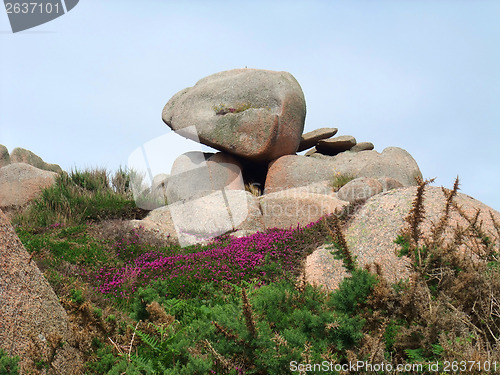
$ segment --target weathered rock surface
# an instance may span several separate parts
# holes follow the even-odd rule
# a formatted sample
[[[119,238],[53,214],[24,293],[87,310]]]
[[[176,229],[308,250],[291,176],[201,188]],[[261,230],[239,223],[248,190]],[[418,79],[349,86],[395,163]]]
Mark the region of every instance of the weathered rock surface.
[[[300,143],[297,152],[300,152],[308,149],[316,145],[318,141],[324,139],[329,138],[333,136],[338,132],[338,128],[320,128],[304,134],[302,135]]]
[[[9,164],[10,164],[10,156],[8,150],[5,146],[0,144],[0,168],[1,168]]]
[[[349,276],[348,272],[345,268],[342,260],[336,258],[332,253],[334,249],[332,245],[322,245],[306,258],[305,271],[305,280],[312,285],[323,288],[327,291],[333,291],[337,289],[344,278]]]
[[[168,206],[176,229],[180,244],[183,246],[205,240],[235,230],[262,230],[262,215],[256,197],[248,192],[239,190],[228,190],[224,191],[217,191],[199,198],[181,202],[177,202]]]
[[[350,149],[356,145],[356,140],[353,136],[345,135],[346,136],[341,136],[328,139],[324,139],[317,142],[316,149],[321,153],[327,155],[335,155],[341,152],[346,151]]]
[[[58,298],[34,262],[19,240],[4,214],[0,210],[0,348],[4,349],[10,357],[16,355],[21,357],[20,367],[21,373],[38,373],[34,361],[43,360],[52,365],[47,374],[80,374],[83,363],[78,351],[68,344],[71,338],[67,314],[59,302]]]
[[[168,204],[180,201],[186,200],[201,193],[209,194],[222,189],[231,190],[245,190],[242,174],[242,165],[236,158],[226,153],[220,152],[205,159],[208,156],[201,152],[195,151],[188,152],[178,157],[173,163],[166,190]]]
[[[406,150],[396,147],[388,147],[380,153],[374,150],[359,152],[346,151],[332,157],[319,154],[313,154],[311,158],[330,162],[336,173],[351,175],[355,177],[371,177],[375,178],[388,177],[395,179],[405,186],[409,186],[416,185],[415,177],[423,177],[416,162],[410,154]]]
[[[289,155],[280,158],[270,164],[265,184],[265,194],[297,187],[304,186],[323,181],[331,181],[336,173],[356,177],[369,177],[376,178],[390,177],[405,186],[416,185],[415,176],[423,177],[417,164],[408,152],[399,148],[391,147],[385,149],[381,154],[374,150],[361,152],[343,152],[335,156],[327,156],[316,153],[309,157],[301,155]]]
[[[143,220],[134,220],[130,223],[135,227],[142,226],[146,230],[154,233],[160,238],[178,242],[183,246],[204,242],[214,237],[234,230],[255,231],[264,229],[261,212],[257,199],[248,192],[240,190],[219,190],[208,194],[200,193],[196,196],[192,196],[189,200],[179,201],[151,211]]]
[[[400,230],[405,224],[404,220],[409,211],[416,192],[416,187],[406,187],[388,191],[368,199],[362,209],[358,211],[346,230],[346,240],[353,255],[357,257],[358,265],[362,267],[367,264],[377,262],[382,268],[383,275],[391,282],[395,282],[400,279],[408,276],[407,259],[397,257],[396,252],[398,248],[394,241]],[[478,209],[482,210],[478,220],[483,220],[483,230],[492,238],[497,238],[498,234],[495,229],[489,213],[491,212],[496,221],[500,224],[500,213],[480,202],[464,194],[458,193],[455,201],[465,212],[468,216],[473,217]],[[427,187],[424,197],[425,219],[421,228],[423,233],[430,233],[431,222],[438,223],[444,208],[445,199],[440,187]],[[457,225],[467,228],[468,224],[456,211],[452,210],[449,223],[451,228]],[[466,241],[469,255],[474,248],[477,240],[470,238]],[[445,243],[454,238],[449,231],[444,235],[447,239]]]
[[[357,153],[349,152],[342,153],[334,157],[333,164],[337,170],[359,177],[371,177],[375,178],[388,177],[395,179],[405,186],[409,186],[416,185],[415,177],[423,177],[416,162],[413,158],[406,150],[396,147],[388,147],[380,153],[374,150],[361,152]]]
[[[28,150],[21,148],[15,148],[12,152],[10,156],[11,163],[25,163],[33,166],[39,169],[50,171],[57,173],[63,172],[60,166],[56,164],[49,164],[45,162],[38,156],[32,152]]]
[[[359,177],[349,182],[340,188],[337,193],[337,197],[342,200],[350,202],[353,202],[361,200],[365,200],[383,191],[383,186],[377,179],[364,177]]]
[[[404,185],[400,182],[399,181],[389,177],[384,177],[376,179],[382,184],[383,191],[393,190],[392,189],[403,187]]]
[[[296,188],[263,195],[260,199],[261,209],[265,228],[280,228],[287,229],[291,227],[304,226],[326,215],[341,211],[348,203],[339,199],[332,195],[305,192],[304,189]]]
[[[193,87],[182,90],[172,97],[163,109],[162,118],[167,125],[180,134],[222,151],[234,154],[253,161],[266,162],[282,156],[295,153],[299,145],[303,129],[306,110],[305,100],[301,87],[292,75],[286,72],[251,69],[236,69],[211,75],[200,80]]]
[[[334,174],[331,163],[327,160],[321,160],[316,158],[299,155],[287,155],[276,160],[270,164],[265,184],[265,194],[267,194],[283,190],[304,186],[323,181],[331,181]]]
[[[374,147],[373,143],[369,142],[362,142],[358,143],[348,150],[355,152],[357,152],[369,150],[373,150],[374,148]]]
[[[57,173],[47,171],[39,169],[24,163],[13,163],[0,169],[0,207],[17,206],[22,206],[39,195],[43,189],[53,185],[57,176]]]

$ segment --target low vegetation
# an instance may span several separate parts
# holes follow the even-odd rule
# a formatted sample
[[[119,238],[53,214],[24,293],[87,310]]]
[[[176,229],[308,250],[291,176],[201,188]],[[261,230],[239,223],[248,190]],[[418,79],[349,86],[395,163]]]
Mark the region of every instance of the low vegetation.
[[[421,182],[405,227],[395,240],[400,246],[399,255],[411,259],[412,277],[393,285],[384,280],[377,263],[366,269],[360,269],[343,236],[342,229],[348,217],[332,215],[305,227],[286,230],[272,229],[246,237],[234,238],[228,235],[216,238],[211,244],[183,247],[153,238],[143,230],[130,228],[122,218],[138,217],[137,211],[126,189],[120,191],[112,184],[104,171],[85,171],[60,177],[55,187],[46,190],[40,199],[16,218],[16,232],[57,293],[76,330],[74,343],[86,357],[85,374],[273,374],[300,373],[317,374],[326,372],[312,364],[329,364],[332,373],[349,373],[340,366],[358,361],[388,366],[407,365],[405,373],[416,373],[414,366],[437,363],[443,372],[448,361],[473,361],[500,365],[500,227],[497,223],[497,237],[491,238],[485,234],[477,217],[466,217],[468,228],[453,228],[453,241],[444,243],[444,233],[450,228],[449,215],[452,210],[461,211],[454,201],[459,181],[452,190],[442,189],[447,201],[441,220],[427,233],[422,232],[426,181]],[[342,259],[350,274],[334,293],[305,284],[303,278],[304,258],[317,247],[328,242],[334,245],[336,255]],[[474,236],[479,247],[471,254],[460,250],[468,237]],[[5,362],[14,374],[15,359],[8,359],[0,352],[0,367]]]
[[[346,184],[354,179],[355,179],[355,177],[349,174],[343,174],[339,172],[336,172],[333,177],[331,184],[333,191],[337,192],[342,187]]]

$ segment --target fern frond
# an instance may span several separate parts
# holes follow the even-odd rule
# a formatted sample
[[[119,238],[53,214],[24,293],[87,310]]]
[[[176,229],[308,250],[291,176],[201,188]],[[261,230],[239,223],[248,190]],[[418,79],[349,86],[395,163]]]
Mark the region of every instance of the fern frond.
[[[138,369],[146,372],[152,374],[156,373],[152,360],[142,357],[139,355],[135,354],[131,355],[131,360],[133,364],[137,366]]]
[[[137,330],[136,333],[139,338],[152,349],[155,351],[159,351],[161,350],[161,346],[160,341],[156,338],[144,332]]]

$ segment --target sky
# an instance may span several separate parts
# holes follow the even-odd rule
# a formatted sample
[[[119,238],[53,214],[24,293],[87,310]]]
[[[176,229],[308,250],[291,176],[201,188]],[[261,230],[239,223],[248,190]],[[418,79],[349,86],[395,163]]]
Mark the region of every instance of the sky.
[[[436,184],[451,187],[457,174],[461,181],[461,191],[500,211],[500,146],[500,1],[435,0],[377,1],[171,1],[83,0],[68,13],[50,22],[19,33],[12,33],[6,13],[0,10],[0,142],[11,151],[17,146],[29,149],[50,163],[57,163],[64,169],[102,167],[113,170],[126,165],[135,150],[163,137],[167,137],[162,156],[168,171],[171,160],[185,151],[201,149],[196,144],[186,145],[161,121],[161,111],[168,100],[178,91],[193,85],[201,78],[220,71],[246,67],[290,72],[299,82],[305,95],[307,108],[305,132],[324,127],[337,127],[340,135],[353,135],[359,142],[371,141],[379,152],[390,146],[402,147],[415,158],[425,178],[437,177]]]

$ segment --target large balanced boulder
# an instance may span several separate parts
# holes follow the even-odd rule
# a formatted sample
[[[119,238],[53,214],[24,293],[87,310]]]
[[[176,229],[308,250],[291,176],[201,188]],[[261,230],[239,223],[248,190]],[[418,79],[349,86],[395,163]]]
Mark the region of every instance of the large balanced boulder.
[[[54,172],[59,173],[63,171],[60,166],[56,164],[49,164],[44,161],[37,155],[31,151],[21,148],[15,148],[12,152],[10,156],[11,163],[25,163],[33,166],[40,169]]]
[[[18,206],[22,206],[38,196],[42,190],[54,184],[57,176],[57,173],[47,171],[36,168],[28,164],[22,163],[14,163],[0,168],[0,207]]]
[[[5,146],[0,144],[0,168],[1,168],[9,164],[10,164],[10,156],[8,150]]]
[[[6,351],[9,356],[17,356],[21,358],[20,367],[21,373],[39,373],[36,369],[37,363],[44,362],[49,366],[48,374],[79,374],[83,363],[78,351],[68,344],[71,340],[68,318],[56,295],[18,238],[4,214],[0,210],[0,348]]]
[[[295,153],[301,140],[306,112],[305,98],[300,85],[290,73],[255,69],[235,69],[214,74],[200,80],[192,87],[184,89],[172,97],[165,106],[162,113],[162,119],[169,127],[181,135],[222,151],[234,154],[253,161],[268,162],[281,156]]]

